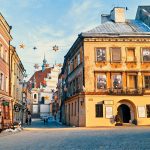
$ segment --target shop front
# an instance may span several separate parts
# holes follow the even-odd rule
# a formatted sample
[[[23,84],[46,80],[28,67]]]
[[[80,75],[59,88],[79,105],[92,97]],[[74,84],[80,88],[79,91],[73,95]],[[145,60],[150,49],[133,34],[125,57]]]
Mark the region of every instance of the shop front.
[[[12,101],[11,100],[2,98],[0,101],[0,130],[2,130],[6,128],[9,128],[11,126],[12,122]]]

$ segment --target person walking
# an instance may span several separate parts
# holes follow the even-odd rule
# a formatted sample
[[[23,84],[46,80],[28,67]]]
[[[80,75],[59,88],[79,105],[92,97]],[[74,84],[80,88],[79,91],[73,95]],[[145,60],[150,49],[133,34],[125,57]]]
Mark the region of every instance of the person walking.
[[[31,114],[32,113],[28,112],[28,125],[31,125],[31,120],[32,122],[31,118]]]

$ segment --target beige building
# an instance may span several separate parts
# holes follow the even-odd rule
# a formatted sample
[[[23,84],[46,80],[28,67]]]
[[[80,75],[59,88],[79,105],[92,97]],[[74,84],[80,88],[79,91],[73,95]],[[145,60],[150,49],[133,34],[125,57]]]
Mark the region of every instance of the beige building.
[[[13,121],[18,122],[22,121],[23,115],[23,110],[22,110],[25,104],[26,104],[26,100],[22,98],[26,96],[26,94],[25,96],[26,91],[22,91],[25,89],[23,88],[24,80],[23,82],[24,78],[25,70],[23,64],[22,64],[20,59],[16,51],[16,48],[12,46],[10,46],[10,60],[11,64],[10,62],[11,74],[11,95],[13,99]]]
[[[90,31],[81,33],[67,54],[66,54],[62,72],[64,76],[63,83],[63,97],[65,111],[64,113],[63,122],[69,125],[82,126],[112,126],[116,125],[115,118],[118,117],[121,125],[127,124],[150,125],[150,28],[140,20],[129,20],[125,18],[125,8],[120,8],[116,7],[108,14],[102,15],[102,24]]]

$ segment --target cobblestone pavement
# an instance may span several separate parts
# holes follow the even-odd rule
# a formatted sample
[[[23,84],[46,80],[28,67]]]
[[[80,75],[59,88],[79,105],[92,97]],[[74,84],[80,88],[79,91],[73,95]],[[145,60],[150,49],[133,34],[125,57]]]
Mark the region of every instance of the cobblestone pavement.
[[[62,124],[53,120],[49,120],[48,123],[44,124],[44,121],[40,119],[32,119],[32,124],[30,125],[25,125],[24,128],[62,128],[66,126],[60,125]]]
[[[0,150],[55,150],[150,150],[150,127],[116,127],[114,128],[58,128],[52,129],[50,130],[45,128],[45,130],[25,130],[16,134],[13,134],[8,136],[0,137]]]

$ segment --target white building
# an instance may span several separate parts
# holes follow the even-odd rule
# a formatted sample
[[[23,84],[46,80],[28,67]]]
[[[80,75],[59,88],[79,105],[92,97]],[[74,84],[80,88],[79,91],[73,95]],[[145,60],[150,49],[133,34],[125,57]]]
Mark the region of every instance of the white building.
[[[56,90],[57,85],[58,81],[58,76],[60,72],[61,67],[59,66],[61,65],[54,65],[53,67],[49,67],[45,58],[44,57],[42,68],[42,70],[40,70],[36,71],[32,77],[30,78],[29,83],[29,87],[31,88],[32,98],[33,107],[32,110],[33,117],[37,117],[51,115],[52,111],[51,106],[50,108],[52,101],[53,103],[53,94]]]

